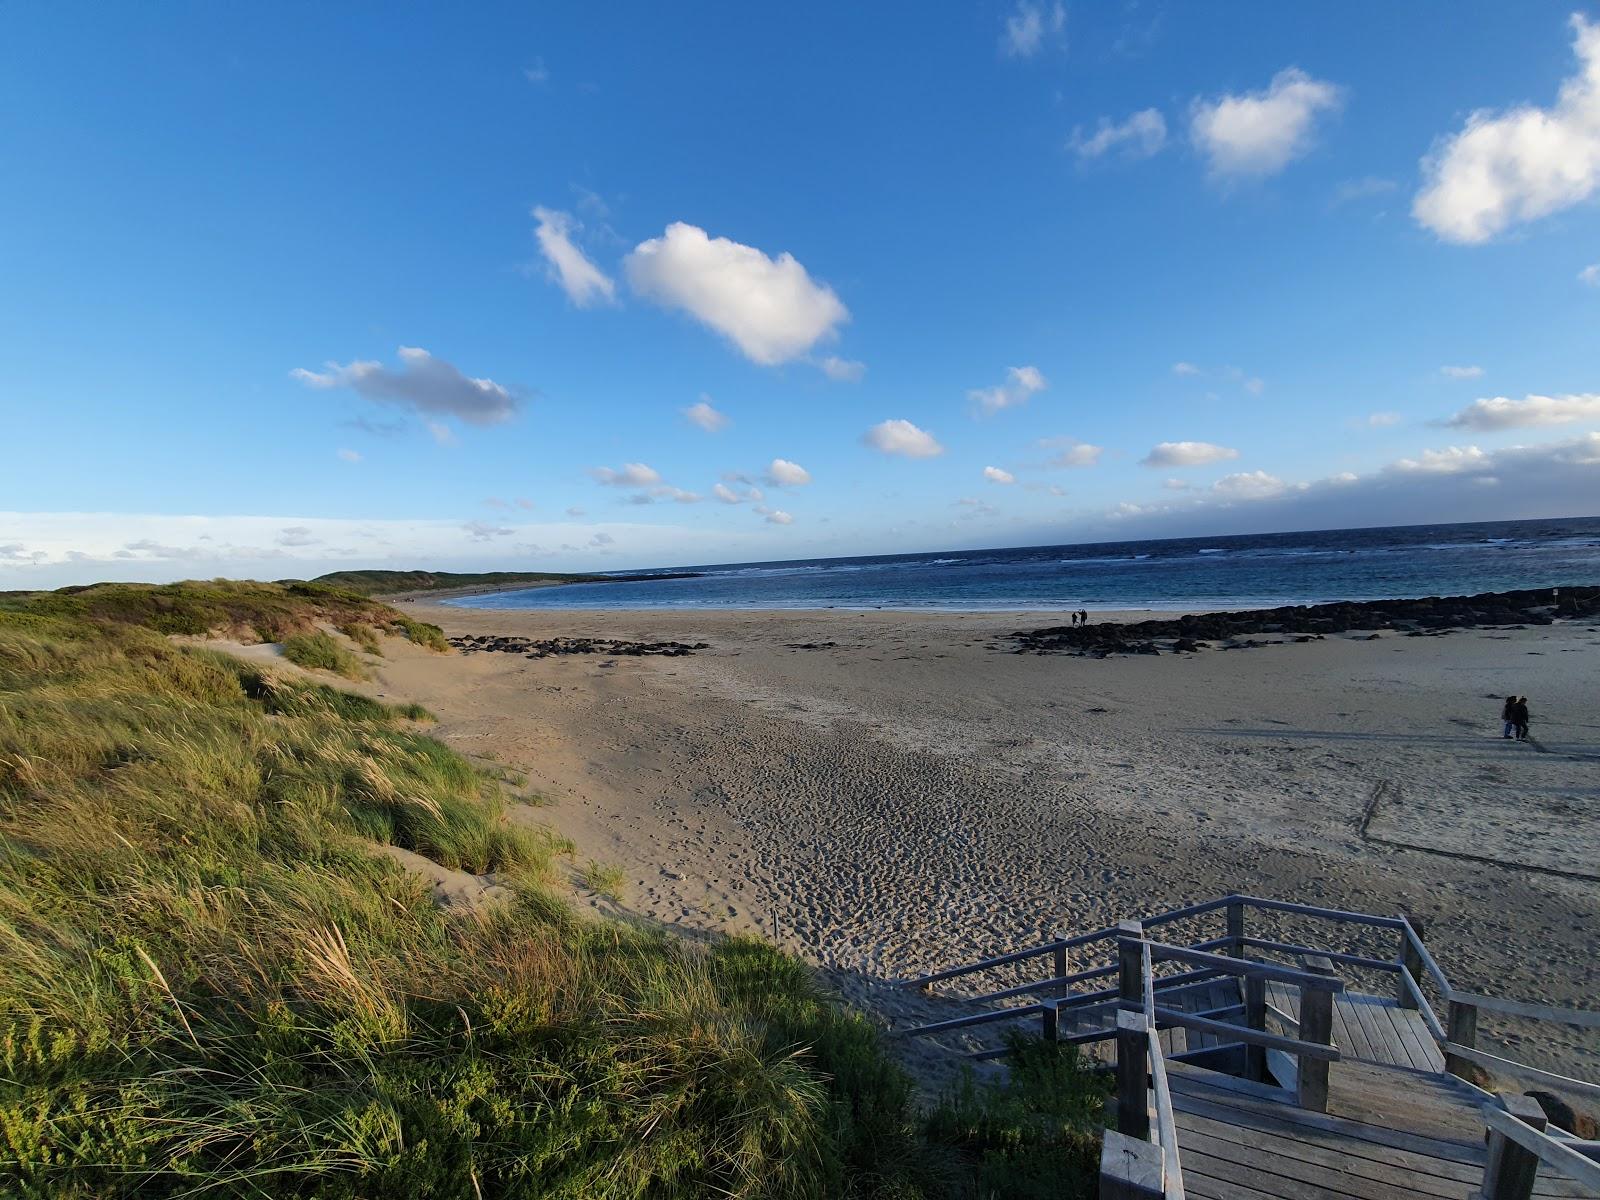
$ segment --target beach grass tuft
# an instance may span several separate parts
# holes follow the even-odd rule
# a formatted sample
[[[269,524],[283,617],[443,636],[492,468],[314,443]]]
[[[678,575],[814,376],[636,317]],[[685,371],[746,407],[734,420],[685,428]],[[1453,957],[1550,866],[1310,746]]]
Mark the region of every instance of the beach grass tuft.
[[[282,653],[287,660],[305,668],[326,670],[354,680],[364,680],[371,674],[358,657],[336,641],[326,631],[316,630],[309,633],[293,634],[282,643]]]
[[[596,894],[615,901],[621,901],[626,877],[622,869],[617,866],[602,863],[591,858],[582,870],[583,885]]]
[[[503,783],[414,727],[424,715],[163,637],[174,625],[216,627],[211,602],[168,592],[147,623],[58,600],[0,603],[0,1191],[20,1197],[619,1197],[978,1197],[979,1170],[999,1180],[996,1147],[1037,1143],[1062,1162],[1067,1137],[1019,1100],[974,1094],[938,1120],[924,1120],[871,1022],[826,997],[808,967],[751,938],[699,944],[629,924],[580,918],[545,885],[563,840],[508,817]],[[495,876],[509,899],[463,910],[435,905],[427,882],[379,851],[398,846],[454,870]],[[314,601],[314,614],[278,608],[270,632],[288,641],[329,618]]]

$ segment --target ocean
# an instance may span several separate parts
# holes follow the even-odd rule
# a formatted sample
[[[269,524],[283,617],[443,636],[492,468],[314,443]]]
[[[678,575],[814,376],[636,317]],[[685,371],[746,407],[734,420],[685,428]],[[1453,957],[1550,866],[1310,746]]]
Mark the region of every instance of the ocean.
[[[606,608],[611,609],[811,609],[832,608],[929,610],[1249,608],[1320,602],[1463,594],[1552,586],[1600,584],[1600,517],[1099,543],[754,563],[681,566],[629,573],[629,581],[516,590],[449,600],[451,604],[480,609]],[[666,572],[696,572],[693,578],[651,579]]]

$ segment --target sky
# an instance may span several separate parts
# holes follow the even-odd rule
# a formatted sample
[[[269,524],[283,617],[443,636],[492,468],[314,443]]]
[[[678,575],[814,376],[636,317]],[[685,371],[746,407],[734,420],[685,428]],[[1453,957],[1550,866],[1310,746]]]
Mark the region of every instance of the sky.
[[[7,5],[0,72],[0,587],[44,587],[102,579],[307,576],[342,568],[584,570],[1600,512],[1600,6],[1550,3],[1003,2],[768,5],[89,5]]]

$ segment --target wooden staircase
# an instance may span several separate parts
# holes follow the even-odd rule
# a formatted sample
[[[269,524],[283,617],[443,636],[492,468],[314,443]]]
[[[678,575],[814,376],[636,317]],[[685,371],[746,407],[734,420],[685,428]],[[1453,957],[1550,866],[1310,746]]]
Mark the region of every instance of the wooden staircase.
[[[952,981],[1007,980],[1006,986],[960,997],[972,1012],[904,1031],[904,1035],[956,1039],[973,1058],[1000,1057],[995,1033],[1037,1020],[1041,1038],[1079,1046],[1117,1072],[1118,1094],[1102,1157],[1101,1197],[1224,1200],[1523,1200],[1600,1195],[1600,1146],[1551,1125],[1537,1102],[1519,1092],[1492,1094],[1461,1076],[1530,1080],[1549,1090],[1600,1104],[1600,1086],[1515,1062],[1476,1046],[1478,1010],[1600,1030],[1600,1013],[1499,1000],[1453,989],[1410,921],[1235,895],[911,980],[903,986],[925,989]],[[1339,948],[1318,948],[1285,927],[1310,922],[1356,930]],[[1226,918],[1224,934],[1183,944],[1158,940],[1214,914]],[[1393,979],[1392,995],[1349,987],[1336,969],[1357,980]],[[1110,963],[1073,971],[1072,954],[1113,954]],[[1050,964],[1049,976],[1017,982],[1041,958]],[[1399,943],[1392,957],[1375,947],[1386,938]],[[1258,914],[1255,937],[1245,930],[1246,913]],[[1117,986],[1083,990],[1102,979]],[[1449,1014],[1441,1023],[1431,997]]]

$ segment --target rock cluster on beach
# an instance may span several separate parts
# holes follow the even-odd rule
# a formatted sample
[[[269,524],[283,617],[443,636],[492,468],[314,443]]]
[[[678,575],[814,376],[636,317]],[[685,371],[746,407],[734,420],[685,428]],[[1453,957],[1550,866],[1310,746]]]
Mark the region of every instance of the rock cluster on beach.
[[[493,635],[464,635],[447,638],[451,645],[463,654],[486,652],[520,654],[533,660],[553,656],[599,654],[614,656],[656,656],[681,657],[710,647],[708,643],[688,644],[674,641],[638,642],[597,638],[557,638],[537,640],[519,636]]]
[[[1191,614],[1168,619],[1055,626],[1012,633],[1016,653],[1055,654],[1102,657],[1112,654],[1151,654],[1234,648],[1271,643],[1238,641],[1253,635],[1280,635],[1280,639],[1304,642],[1351,631],[1395,631],[1412,637],[1439,636],[1459,629],[1552,624],[1556,619],[1594,619],[1600,616],[1600,586],[1581,586],[1514,591],[1464,596],[1335,603],[1256,610]]]

